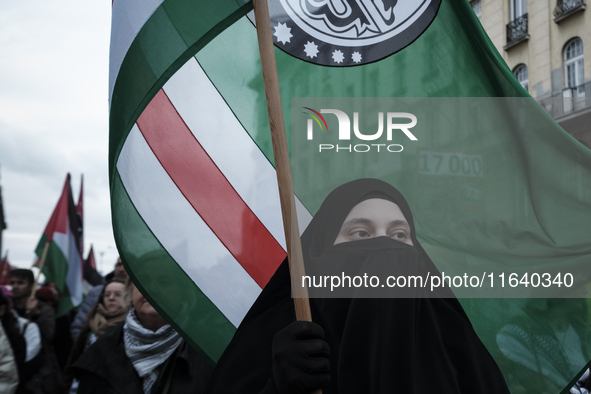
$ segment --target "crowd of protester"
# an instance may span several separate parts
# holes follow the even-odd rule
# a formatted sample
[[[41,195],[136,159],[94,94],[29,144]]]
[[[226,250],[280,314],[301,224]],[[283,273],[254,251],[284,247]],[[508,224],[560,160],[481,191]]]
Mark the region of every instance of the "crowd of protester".
[[[370,342],[374,336],[357,331],[385,324],[385,316],[399,319],[401,309],[398,300],[348,300],[350,304],[360,304],[360,308],[342,308],[342,301],[312,299],[312,308],[330,308],[318,314],[321,325],[328,328],[326,335],[320,325],[309,322],[292,322],[293,315],[286,262],[281,266],[253,307],[213,373],[211,367],[175,330],[146,299],[129,278],[120,259],[105,278],[105,282],[91,289],[79,307],[62,316],[56,317],[59,295],[51,284],[35,289],[35,279],[32,270],[16,269],[10,270],[10,286],[0,286],[0,394],[108,394],[112,393],[143,394],[242,392],[278,394],[305,392],[323,386],[327,392],[358,393],[371,383],[361,383],[361,375],[335,374],[331,380],[331,365],[358,365],[359,355],[377,359],[386,367],[380,348],[372,342],[360,350],[358,337]],[[558,392],[567,385],[588,357],[589,339],[588,330],[572,317],[585,314],[586,303],[571,304],[579,309],[574,310],[561,300],[540,301],[528,300],[529,307],[547,327],[527,327],[519,319],[503,327],[497,338],[499,348],[521,378],[540,381],[538,393]],[[477,392],[508,392],[503,378],[490,356],[474,354],[486,352],[473,333],[472,345],[461,347],[470,352],[472,364],[487,373],[468,373],[459,380],[473,388],[491,379],[493,370],[498,387]],[[329,208],[342,216],[365,202],[385,204],[384,194],[367,193],[368,198],[352,208],[329,204]],[[571,387],[570,393],[589,393],[589,369]],[[566,366],[563,374],[558,370],[547,372],[552,358],[558,354],[563,357]],[[449,311],[444,314],[445,320],[406,329],[415,332],[449,324]],[[398,339],[390,326],[381,331],[388,334],[378,342],[383,345]],[[396,313],[383,314],[375,305],[382,307],[391,302],[398,305]],[[412,349],[403,359],[409,360],[416,355],[423,357],[430,349]],[[340,221],[338,226],[317,233],[336,237],[341,231]],[[348,316],[354,312],[365,317],[337,320],[344,310]],[[417,238],[410,237],[408,242],[400,243],[405,249],[418,244]],[[349,342],[333,337],[344,332],[355,340]],[[401,246],[382,236],[371,242],[385,242],[392,246]],[[440,360],[434,363],[439,371],[452,364]],[[304,233],[304,247],[315,241]],[[385,374],[380,369],[375,378],[383,383]],[[358,322],[368,322],[373,315],[377,321],[359,327]],[[446,341],[435,338],[431,345],[438,346]],[[466,345],[468,335],[455,336]],[[401,382],[412,373],[396,375]],[[463,355],[455,365],[466,365]],[[442,380],[456,379],[455,375],[447,374]],[[579,349],[566,355],[562,349]],[[335,349],[348,357],[334,356]],[[391,360],[401,360],[399,351]],[[393,392],[371,389],[372,393]],[[340,385],[335,377],[349,383]],[[405,217],[412,217],[406,207]],[[405,383],[417,388],[419,383]],[[330,239],[333,246],[339,243]]]
[[[55,317],[60,296],[51,285],[41,287],[34,291],[35,279],[32,271],[27,269],[13,269],[10,273],[10,286],[0,286],[0,393],[38,394],[131,393],[159,393],[200,392],[209,378],[211,368],[156,311],[129,279],[120,258],[112,272],[105,277],[105,282],[90,289],[82,305],[63,316]]]

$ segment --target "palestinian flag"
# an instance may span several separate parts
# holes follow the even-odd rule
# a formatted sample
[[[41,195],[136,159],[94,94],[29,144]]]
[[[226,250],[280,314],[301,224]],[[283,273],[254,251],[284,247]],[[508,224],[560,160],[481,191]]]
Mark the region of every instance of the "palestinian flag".
[[[78,200],[76,204],[76,212],[79,218],[78,221],[80,223],[80,227],[78,231],[80,235],[79,238],[79,243],[80,255],[83,256],[84,254],[84,222],[83,217],[84,219],[83,210],[83,175],[81,175],[81,179],[79,196]]]
[[[95,258],[92,245],[91,246],[89,253],[87,257],[84,261],[83,270],[83,276],[85,284],[87,283],[89,289],[93,287],[103,283],[104,280],[102,276],[97,272],[96,267]]]
[[[93,249],[93,245],[91,243],[91,247],[87,257],[86,261],[95,271],[96,269],[96,262],[94,253]]]
[[[8,261],[8,253],[7,251],[5,255],[2,259],[0,263],[0,285],[9,285],[10,283],[10,278],[9,274],[12,268],[9,262]]]
[[[80,224],[74,203],[70,183],[70,174],[68,174],[61,195],[38,244],[35,251],[36,255],[41,259],[44,249],[48,245],[47,254],[41,270],[48,283],[53,283],[60,294],[60,301],[57,312],[58,317],[66,313],[72,308],[78,306],[82,301],[82,260],[79,249]]]
[[[299,7],[310,2],[270,1],[274,40],[285,117],[293,138],[306,132],[308,116],[300,104],[309,98],[336,97],[446,97],[445,103],[468,105],[469,111],[435,111],[430,102],[420,111],[441,116],[427,127],[417,126],[418,142],[405,141],[402,153],[351,166],[340,155],[322,165],[296,159],[292,148],[292,165],[300,226],[303,231],[325,195],[335,187],[353,178],[378,177],[398,187],[410,202],[415,215],[418,238],[436,264],[457,262],[463,267],[477,266],[562,267],[575,273],[590,259],[591,187],[591,153],[557,126],[526,93],[503,62],[466,0],[382,2],[382,9],[365,1],[347,2],[353,10],[348,18],[336,17],[329,6],[314,8],[317,19],[326,21],[321,29]],[[241,320],[286,254],[255,26],[248,14],[253,5],[246,1],[169,0],[138,3],[119,0],[113,6],[110,76],[110,176],[113,223],[117,245],[128,271],[145,295],[169,321],[213,363],[219,358]],[[461,301],[481,338],[500,365],[512,390],[538,390],[548,372],[532,363],[500,348],[525,342],[513,334],[515,326],[544,327],[543,313],[532,312],[527,299],[466,299]],[[546,363],[560,375],[551,385],[561,388],[570,384],[589,358],[587,352],[567,366],[557,357]],[[518,107],[537,119],[531,129],[524,123],[515,128]],[[457,130],[453,121],[480,112],[489,125],[470,118]],[[476,98],[511,97],[516,103],[478,101]],[[575,326],[583,332],[590,328],[586,313]],[[575,308],[586,311],[586,298],[571,300]],[[557,346],[567,355],[577,346],[571,343]],[[336,118],[325,117],[329,130],[337,130]],[[525,339],[536,330],[524,327]],[[522,352],[531,356],[536,351],[525,347]],[[520,379],[528,373],[541,379]],[[541,301],[540,311],[550,305]],[[324,107],[306,106],[317,111]]]

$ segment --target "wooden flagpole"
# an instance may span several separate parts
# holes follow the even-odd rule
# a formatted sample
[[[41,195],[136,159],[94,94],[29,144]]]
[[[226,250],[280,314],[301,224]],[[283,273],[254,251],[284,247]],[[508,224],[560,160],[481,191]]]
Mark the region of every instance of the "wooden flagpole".
[[[297,320],[312,321],[307,289],[295,282],[305,274],[302,250],[293,189],[285,129],[274,50],[267,0],[253,0],[259,47],[271,133],[275,164],[278,182],[290,273],[296,316]],[[319,388],[310,394],[323,394]]]
[[[285,129],[274,50],[267,0],[253,0],[259,47],[271,132],[275,164],[277,174],[287,250],[296,315],[297,320],[312,321],[308,297],[307,288],[295,282],[305,274],[302,251],[296,212]]]
[[[31,294],[29,298],[30,299],[35,299],[35,290],[37,286],[39,279],[40,276],[42,272],[49,246],[50,242],[51,241],[47,241],[44,247],[41,258],[39,261],[39,266],[38,264],[39,271],[36,276],[33,284]]]

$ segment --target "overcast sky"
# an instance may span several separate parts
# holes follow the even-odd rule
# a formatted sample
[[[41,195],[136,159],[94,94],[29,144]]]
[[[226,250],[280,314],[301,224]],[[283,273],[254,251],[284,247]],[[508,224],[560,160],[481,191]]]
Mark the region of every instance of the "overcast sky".
[[[8,250],[10,264],[22,267],[30,267],[34,258],[34,249],[58,200],[67,173],[71,172],[74,197],[77,201],[80,184],[80,175],[84,173],[85,258],[92,243],[99,267],[105,273],[111,270],[117,255],[111,225],[108,180],[108,66],[111,8],[111,0],[20,0],[0,2],[0,179],[5,216],[8,228],[3,234],[2,255]]]

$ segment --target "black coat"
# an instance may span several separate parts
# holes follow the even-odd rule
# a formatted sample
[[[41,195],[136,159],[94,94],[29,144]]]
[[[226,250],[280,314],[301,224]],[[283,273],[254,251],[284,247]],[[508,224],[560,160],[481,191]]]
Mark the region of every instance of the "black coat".
[[[72,368],[75,377],[80,380],[78,394],[108,394],[112,393],[129,394],[143,394],[142,380],[138,375],[131,362],[125,353],[123,337],[123,322],[122,322],[99,338],[94,344],[85,351]],[[152,393],[161,393],[172,371],[172,379],[168,393],[200,393],[204,387],[211,373],[211,368],[184,340],[178,349],[164,364],[164,372],[160,374],[152,389]]]
[[[401,394],[448,393],[509,394],[504,378],[494,360],[480,340],[458,301],[448,289],[444,288],[436,294],[426,294],[426,289],[409,287],[402,295],[406,298],[366,298],[343,294],[352,298],[310,298],[312,319],[324,329],[324,339],[330,348],[330,385],[322,390],[324,394]],[[378,267],[394,269],[393,274],[415,275],[438,274],[437,269],[417,240],[410,207],[400,192],[382,181],[365,179],[348,183],[338,188],[328,196],[301,237],[306,273],[315,275],[326,267],[337,273],[344,267],[347,273]],[[247,314],[218,363],[205,392],[209,394],[226,393],[255,394],[271,392],[273,336],[295,319],[288,266],[284,260]],[[344,221],[355,206],[368,199],[381,199],[395,203],[402,212],[411,232],[412,246],[383,236],[334,244]]]

